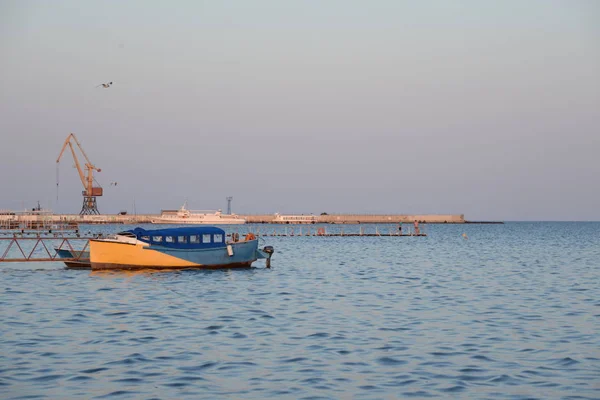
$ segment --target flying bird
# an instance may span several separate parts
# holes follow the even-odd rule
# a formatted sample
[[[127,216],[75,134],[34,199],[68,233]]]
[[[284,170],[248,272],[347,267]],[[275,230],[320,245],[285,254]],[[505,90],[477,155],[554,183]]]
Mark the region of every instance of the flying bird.
[[[110,83],[105,83],[95,86],[98,87],[108,88],[114,83],[112,82],[108,82]]]

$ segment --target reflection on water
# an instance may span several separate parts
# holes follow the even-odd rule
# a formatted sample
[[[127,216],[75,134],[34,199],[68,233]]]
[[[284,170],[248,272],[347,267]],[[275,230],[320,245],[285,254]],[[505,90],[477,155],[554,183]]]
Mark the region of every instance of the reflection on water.
[[[244,271],[250,271],[253,269],[260,267],[260,262],[256,262],[254,267],[248,268],[236,268],[232,269],[220,268],[213,269],[193,268],[167,269],[149,269],[121,270],[99,270],[89,271],[89,276],[94,277],[110,279],[128,277],[146,276],[150,278],[160,277],[165,275],[167,278],[178,277],[184,272],[193,273],[189,276],[193,276],[194,274],[211,276],[209,274],[224,274],[225,276],[232,277],[237,273],[241,273]]]
[[[126,271],[68,271],[59,263],[1,265],[0,398],[100,398],[104,399],[173,398],[205,399],[224,398],[427,398],[600,398],[600,299],[600,223],[512,223],[504,225],[429,226],[427,238],[367,237],[330,238],[304,237],[266,239],[276,249],[271,270],[258,261],[255,268],[238,270]]]

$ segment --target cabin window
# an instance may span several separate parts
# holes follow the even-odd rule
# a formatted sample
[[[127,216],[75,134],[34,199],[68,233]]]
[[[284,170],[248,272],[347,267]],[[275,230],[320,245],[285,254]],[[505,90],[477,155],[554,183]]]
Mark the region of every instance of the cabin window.
[[[190,238],[190,243],[196,244],[200,243],[200,236],[198,235],[191,235]]]
[[[163,241],[163,237],[161,236],[153,236],[152,239],[153,242],[157,243],[161,243]]]
[[[186,236],[179,236],[178,239],[178,243],[183,244],[187,244],[188,242],[188,237]]]
[[[168,243],[174,243],[174,236],[165,236],[165,242]]]
[[[222,243],[223,241],[223,236],[220,234],[215,234],[214,237],[214,242],[217,243]]]
[[[150,237],[148,236],[140,236],[140,240],[148,242],[150,241]]]
[[[203,234],[202,237],[202,242],[205,243],[211,243],[211,235],[209,234]]]

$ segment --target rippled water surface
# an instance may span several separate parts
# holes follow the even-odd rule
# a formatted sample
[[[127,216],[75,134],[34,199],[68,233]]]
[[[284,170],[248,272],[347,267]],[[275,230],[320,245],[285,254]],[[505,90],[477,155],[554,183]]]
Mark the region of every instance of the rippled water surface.
[[[270,271],[260,261],[250,270],[113,273],[65,270],[58,263],[0,264],[1,279],[0,398],[197,399],[234,398],[346,399],[443,398],[496,399],[549,398],[600,399],[600,223],[508,223],[504,225],[434,225],[427,227],[428,237],[286,237],[264,238],[276,250]]]

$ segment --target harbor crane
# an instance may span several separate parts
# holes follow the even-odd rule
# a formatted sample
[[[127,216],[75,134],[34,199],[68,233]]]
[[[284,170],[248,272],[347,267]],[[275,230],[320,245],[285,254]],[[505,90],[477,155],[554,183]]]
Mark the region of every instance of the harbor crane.
[[[83,205],[79,215],[90,215],[99,214],[97,207],[96,197],[103,195],[103,190],[101,186],[94,187],[93,184],[94,180],[93,175],[93,171],[101,172],[101,169],[93,165],[90,161],[74,133],[70,133],[66,139],[56,162],[57,164],[57,191],[59,186],[58,173],[58,166],[65,149],[69,146],[79,175],[84,188],[82,192],[83,198]],[[74,147],[73,140],[85,158],[85,174],[79,163]]]

